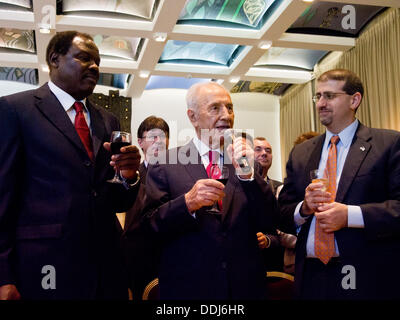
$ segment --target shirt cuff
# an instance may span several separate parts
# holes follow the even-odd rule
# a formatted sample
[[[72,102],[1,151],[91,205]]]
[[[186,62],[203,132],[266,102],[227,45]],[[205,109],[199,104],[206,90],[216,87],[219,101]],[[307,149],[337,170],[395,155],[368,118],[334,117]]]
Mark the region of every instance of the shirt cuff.
[[[351,228],[364,228],[365,226],[361,208],[360,206],[348,205],[348,227]]]
[[[302,225],[306,222],[309,217],[310,216],[304,217],[303,218],[300,214],[300,210],[303,203],[303,201],[299,202],[295,209],[294,216],[294,221],[297,227]]]

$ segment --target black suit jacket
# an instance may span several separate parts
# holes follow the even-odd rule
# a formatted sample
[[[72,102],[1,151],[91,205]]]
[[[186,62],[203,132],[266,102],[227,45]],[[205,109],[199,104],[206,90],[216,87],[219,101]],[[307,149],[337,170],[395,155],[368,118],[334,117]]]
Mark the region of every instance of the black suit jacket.
[[[122,298],[127,294],[123,277],[122,258],[117,249],[117,237],[115,225],[115,212],[124,211],[134,201],[137,190],[126,191],[122,186],[110,184],[105,181],[113,176],[113,169],[109,166],[110,154],[102,146],[103,142],[110,140],[111,131],[119,129],[119,123],[114,116],[87,101],[87,105],[90,115],[95,162],[91,162],[79,137],[69,117],[57,99],[46,84],[36,90],[32,90],[0,98],[0,285],[12,283],[16,285],[21,294],[22,299],[69,299]],[[46,265],[54,266],[56,273],[56,289],[44,289],[41,282],[46,273],[41,272]]]
[[[139,170],[141,179],[137,198],[134,204],[126,213],[122,243],[128,271],[130,288],[131,288],[134,300],[141,300],[144,288],[149,282],[158,277],[158,265],[160,244],[156,233],[151,230],[148,225],[142,223],[144,215],[144,204],[146,196],[146,181],[147,169],[142,161]]]
[[[195,212],[195,219],[188,211],[184,197],[198,179],[207,179],[207,175],[195,145],[191,142],[185,146],[167,151],[167,164],[150,166],[147,177],[147,216],[153,228],[161,238],[163,245],[159,270],[160,292],[161,299],[259,299],[265,296],[265,275],[261,252],[257,244],[256,232],[275,233],[276,229],[277,208],[276,201],[269,187],[257,173],[254,181],[248,182],[240,181],[235,174],[233,166],[229,164],[230,172],[229,179],[225,189],[222,217],[220,218],[205,212],[206,207]],[[192,163],[181,163],[191,155]]]
[[[345,228],[335,232],[342,264],[354,266],[356,271],[356,289],[349,292],[349,297],[360,298],[400,298],[400,277],[397,271],[400,266],[400,197],[400,133],[395,131],[369,128],[360,124],[356,132],[346,159],[338,187],[335,201],[349,205],[356,205],[361,207],[365,225],[364,229],[350,228]],[[325,134],[293,147],[286,167],[287,173],[283,188],[279,197],[279,202],[285,226],[289,226],[294,231],[293,215],[296,205],[304,199],[305,189],[310,182],[309,171],[318,167],[325,137]],[[296,287],[299,294],[302,284],[302,278],[308,233],[311,222],[311,218],[302,226],[298,237],[296,249]]]

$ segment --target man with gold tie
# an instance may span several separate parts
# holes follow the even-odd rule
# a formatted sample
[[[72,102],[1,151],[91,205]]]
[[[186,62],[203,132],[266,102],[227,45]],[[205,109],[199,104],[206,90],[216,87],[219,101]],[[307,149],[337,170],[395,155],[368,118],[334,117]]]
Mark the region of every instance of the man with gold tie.
[[[400,268],[400,258],[398,254],[400,247],[400,135],[397,131],[367,128],[356,119],[355,115],[363,97],[364,89],[360,78],[350,70],[337,69],[325,72],[317,79],[315,95],[313,99],[322,124],[326,127],[326,133],[296,146],[292,150],[286,167],[287,175],[279,200],[282,216],[288,229],[299,231],[296,249],[296,261],[295,284],[297,296],[302,299],[373,299],[400,298],[400,276],[390,277],[389,272]],[[318,168],[321,178],[328,179],[328,188],[324,189],[321,182],[311,182],[310,171]]]

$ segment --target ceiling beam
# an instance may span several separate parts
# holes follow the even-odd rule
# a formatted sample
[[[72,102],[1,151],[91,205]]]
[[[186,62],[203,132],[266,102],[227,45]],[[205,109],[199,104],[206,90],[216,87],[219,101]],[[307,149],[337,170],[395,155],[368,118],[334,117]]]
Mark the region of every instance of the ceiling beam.
[[[354,47],[357,39],[345,37],[339,37],[319,35],[304,34],[290,33],[285,33],[277,40],[273,41],[273,47],[296,48],[314,50],[337,51],[346,51]]]
[[[147,71],[151,72],[156,66],[165,46],[167,39],[163,42],[159,42],[155,40],[155,33],[165,33],[166,36],[172,31],[187,0],[175,0],[172,6],[170,1],[165,0],[160,3],[154,19],[155,23],[154,23],[151,36],[145,41],[138,59],[138,71]],[[143,92],[149,78],[132,77],[132,78],[126,89],[126,95],[132,97],[139,98]]]
[[[295,84],[304,83],[312,80],[313,74],[312,72],[306,71],[289,70],[281,69],[261,68],[253,67],[247,72],[242,80],[258,81],[267,82],[275,82],[290,83]]]
[[[400,8],[400,1],[398,0],[357,0],[357,5],[365,5],[376,6],[389,7]],[[353,0],[333,0],[335,1],[329,0],[320,0],[318,1],[325,2],[331,2],[347,4],[353,4],[356,2]]]

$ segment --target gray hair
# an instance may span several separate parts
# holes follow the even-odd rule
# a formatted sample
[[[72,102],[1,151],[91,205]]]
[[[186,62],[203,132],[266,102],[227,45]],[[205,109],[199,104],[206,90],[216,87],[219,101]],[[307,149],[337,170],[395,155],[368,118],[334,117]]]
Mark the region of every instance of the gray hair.
[[[200,90],[204,87],[214,86],[219,87],[225,90],[226,90],[224,87],[216,82],[198,82],[200,83],[196,83],[189,88],[186,95],[186,100],[187,108],[189,109],[196,110],[198,106],[198,94]]]

